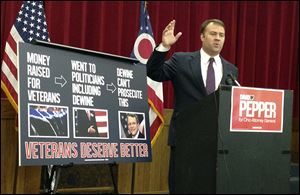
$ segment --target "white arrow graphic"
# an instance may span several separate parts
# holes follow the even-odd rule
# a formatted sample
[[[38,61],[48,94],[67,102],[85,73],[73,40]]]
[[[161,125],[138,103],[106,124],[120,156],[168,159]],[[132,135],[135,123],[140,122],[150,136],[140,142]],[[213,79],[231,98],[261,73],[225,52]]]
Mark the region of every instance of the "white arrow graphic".
[[[107,83],[106,88],[108,91],[112,91],[113,94],[116,89],[115,85],[112,83],[110,84],[108,84]]]
[[[62,75],[59,77],[55,77],[55,84],[60,84],[62,88],[63,86],[64,88],[64,86],[67,82],[63,76]]]

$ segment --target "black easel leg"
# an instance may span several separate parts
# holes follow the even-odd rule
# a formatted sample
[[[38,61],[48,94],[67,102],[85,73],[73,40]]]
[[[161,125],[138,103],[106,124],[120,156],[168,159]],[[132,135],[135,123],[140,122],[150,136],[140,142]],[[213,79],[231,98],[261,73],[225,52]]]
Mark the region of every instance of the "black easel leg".
[[[111,163],[113,164],[109,164],[111,176],[113,184],[114,190],[114,194],[118,194],[118,188],[117,188],[114,176],[113,171],[113,166],[117,165],[115,164],[117,163]]]
[[[42,173],[43,189],[43,193],[48,193],[49,179],[48,168],[45,164],[43,167],[42,165]]]
[[[54,194],[57,192],[55,192],[53,187],[52,189],[52,182],[53,180],[56,176],[56,172],[57,166],[55,165],[53,165],[50,171],[50,176],[48,182],[48,194]],[[49,165],[48,168],[49,169]],[[49,170],[48,171],[49,174]]]
[[[134,186],[135,178],[135,163],[133,163],[132,168],[132,173],[131,188],[131,194],[134,194],[134,190],[135,184]]]
[[[58,183],[60,178],[61,168],[62,170],[61,166],[57,166],[59,167],[56,167],[55,174],[55,178],[54,183],[53,190],[52,190],[55,195],[57,192]]]

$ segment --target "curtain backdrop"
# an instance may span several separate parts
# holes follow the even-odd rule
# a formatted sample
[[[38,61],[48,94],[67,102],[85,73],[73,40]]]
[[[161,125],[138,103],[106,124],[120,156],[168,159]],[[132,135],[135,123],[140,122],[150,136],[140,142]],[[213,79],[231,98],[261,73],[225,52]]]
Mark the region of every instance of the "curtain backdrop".
[[[183,34],[180,39],[171,49],[169,56],[175,52],[200,50],[201,44],[199,30],[200,25],[206,18],[218,18],[224,21],[226,26],[226,38],[224,47],[221,54],[224,58],[235,64],[239,69],[239,82],[243,86],[294,90],[294,117],[299,117],[299,54],[299,1],[248,1],[173,1],[152,1],[148,1],[148,9],[156,42],[160,43],[162,30],[172,19],[176,20],[175,32],[181,31]],[[46,17],[51,42],[125,56],[130,56],[138,32],[139,18],[139,1],[92,1],[44,1]],[[1,1],[1,63],[6,39],[13,24],[22,3],[21,1]],[[164,82],[164,102],[165,108],[173,108],[173,90],[171,82]],[[6,96],[1,90],[1,98]]]

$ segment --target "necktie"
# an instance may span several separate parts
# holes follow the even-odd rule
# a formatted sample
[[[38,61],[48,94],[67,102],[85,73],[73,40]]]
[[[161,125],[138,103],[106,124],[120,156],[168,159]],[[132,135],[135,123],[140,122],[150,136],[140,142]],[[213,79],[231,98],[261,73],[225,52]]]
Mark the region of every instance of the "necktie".
[[[215,91],[215,75],[213,66],[214,58],[210,58],[209,61],[209,63],[207,73],[206,83],[206,87],[208,94],[209,94]]]

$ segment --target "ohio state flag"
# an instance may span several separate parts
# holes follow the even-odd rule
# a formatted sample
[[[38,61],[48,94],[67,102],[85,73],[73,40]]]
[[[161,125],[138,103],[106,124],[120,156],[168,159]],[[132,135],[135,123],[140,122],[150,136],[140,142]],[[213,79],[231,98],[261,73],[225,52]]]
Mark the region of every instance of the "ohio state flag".
[[[133,50],[130,56],[139,60],[141,64],[146,65],[147,61],[155,47],[155,41],[154,41],[152,29],[145,1],[141,1],[140,8],[140,26],[138,36],[135,42]],[[163,115],[163,94],[162,83],[154,81],[147,76],[148,94],[149,114],[150,132],[151,144],[154,144],[164,124]]]

